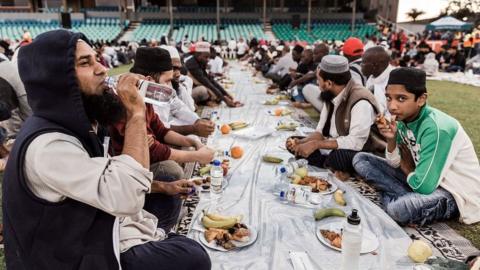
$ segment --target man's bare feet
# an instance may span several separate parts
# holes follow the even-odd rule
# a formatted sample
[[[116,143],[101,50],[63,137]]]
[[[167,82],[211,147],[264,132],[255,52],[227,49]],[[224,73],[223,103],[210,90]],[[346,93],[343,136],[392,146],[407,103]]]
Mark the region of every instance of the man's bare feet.
[[[207,101],[206,104],[208,107],[215,107],[219,106],[219,103],[218,103],[214,101]]]

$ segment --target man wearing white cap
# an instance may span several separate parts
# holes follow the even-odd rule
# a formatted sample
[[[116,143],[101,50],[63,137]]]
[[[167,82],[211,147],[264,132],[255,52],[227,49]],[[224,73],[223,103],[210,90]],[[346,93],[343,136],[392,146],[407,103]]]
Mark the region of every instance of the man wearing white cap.
[[[353,156],[360,151],[375,152],[382,153],[385,148],[385,143],[371,128],[375,121],[376,114],[380,113],[377,103],[373,94],[362,86],[355,83],[351,78],[348,61],[345,57],[336,55],[326,55],[322,60],[317,70],[317,77],[319,88],[322,89],[320,97],[325,103],[322,110],[316,132],[303,139],[298,140],[294,143],[287,143],[287,148],[298,156],[307,159],[311,165],[330,169],[336,173],[337,177],[346,178],[355,172],[352,165]]]
[[[194,134],[199,136],[206,137],[212,133],[214,129],[214,124],[209,120],[200,119],[193,109],[192,111],[189,107],[183,100],[193,103],[193,99],[187,90],[184,84],[180,82],[180,70],[182,66],[177,49],[171,46],[163,45],[159,47],[169,52],[172,64],[173,75],[170,81],[163,83],[171,83],[171,86],[177,91],[177,96],[168,104],[158,105],[154,105],[155,112],[159,117],[165,127],[169,128],[174,131],[183,135],[187,135]],[[161,76],[159,80],[163,80]]]
[[[194,56],[190,58],[186,61],[185,66],[187,68],[189,75],[194,81],[193,97],[197,103],[200,102],[205,102],[209,106],[217,106],[222,100],[230,107],[239,107],[244,105],[238,101],[235,101],[232,96],[225,91],[223,87],[216,82],[216,81],[209,77],[206,71],[208,62],[210,55],[210,44],[207,42],[197,42],[195,45],[195,49]],[[207,88],[209,96],[207,99],[201,100],[195,94],[195,89],[200,86]]]

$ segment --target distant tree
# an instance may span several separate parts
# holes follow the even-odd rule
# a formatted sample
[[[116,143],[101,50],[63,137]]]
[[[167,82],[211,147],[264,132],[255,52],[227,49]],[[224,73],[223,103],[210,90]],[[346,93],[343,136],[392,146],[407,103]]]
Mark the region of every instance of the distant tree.
[[[446,9],[440,14],[443,15],[449,15],[454,17],[458,19],[462,19],[466,17],[469,19],[475,17],[475,13],[479,13],[480,11],[480,0],[450,0],[448,5]]]
[[[408,12],[406,14],[407,16],[411,18],[412,18],[413,22],[415,22],[418,17],[424,14],[425,14],[425,12],[421,10],[415,9],[417,8],[413,8]]]

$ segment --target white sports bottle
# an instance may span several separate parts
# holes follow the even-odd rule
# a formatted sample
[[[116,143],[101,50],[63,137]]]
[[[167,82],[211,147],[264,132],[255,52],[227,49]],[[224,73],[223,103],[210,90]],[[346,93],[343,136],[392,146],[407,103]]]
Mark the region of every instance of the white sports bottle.
[[[342,253],[341,270],[355,270],[359,269],[359,261],[361,249],[362,239],[362,232],[360,224],[360,218],[356,209],[353,209],[351,215],[349,215],[343,229],[342,238],[342,246],[341,244]]]

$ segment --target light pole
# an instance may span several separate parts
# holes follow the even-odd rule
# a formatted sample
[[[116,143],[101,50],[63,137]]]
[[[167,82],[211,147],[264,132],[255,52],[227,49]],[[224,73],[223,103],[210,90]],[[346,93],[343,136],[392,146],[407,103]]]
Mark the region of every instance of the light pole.
[[[352,16],[351,31],[351,36],[353,36],[355,32],[356,15],[356,0],[353,0],[352,12]]]
[[[220,0],[218,0],[216,1],[217,5],[217,12],[216,16],[217,24],[217,40],[220,40]]]
[[[307,17],[308,15],[307,22],[307,30],[309,34],[311,31],[311,0],[308,0],[308,13]]]

